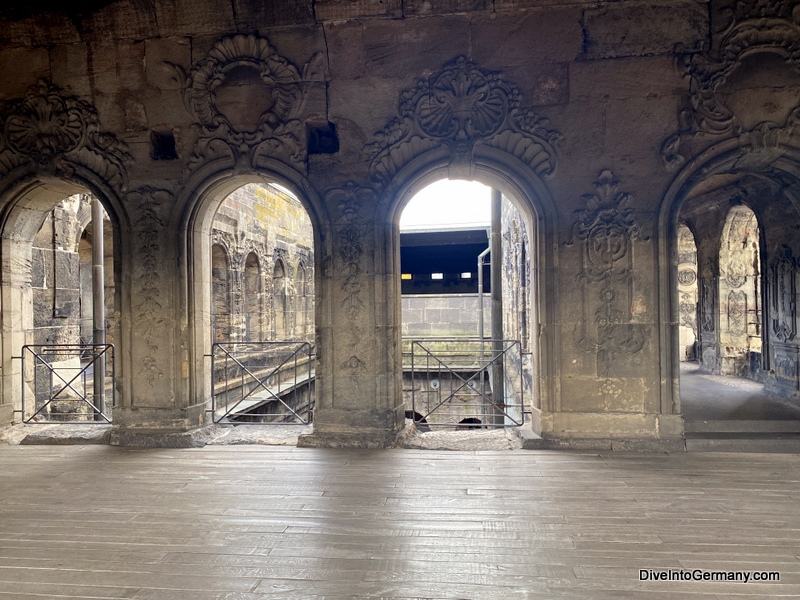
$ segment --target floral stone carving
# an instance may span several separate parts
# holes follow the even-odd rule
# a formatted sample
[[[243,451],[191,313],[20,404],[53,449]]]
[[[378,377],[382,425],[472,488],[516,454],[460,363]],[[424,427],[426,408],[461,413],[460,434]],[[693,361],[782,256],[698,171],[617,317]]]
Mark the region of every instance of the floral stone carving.
[[[136,322],[135,335],[140,335],[147,350],[140,371],[152,387],[156,379],[164,376],[158,357],[159,347],[163,347],[164,340],[163,291],[163,275],[160,255],[164,250],[164,240],[165,222],[160,212],[162,206],[171,204],[173,197],[172,193],[165,190],[147,187],[129,193],[125,200],[137,208],[138,218],[135,223],[138,259],[134,274],[135,286],[138,290],[139,301],[134,307]]]
[[[113,187],[122,189],[126,177],[125,165],[131,158],[124,143],[111,134],[101,131],[97,110],[86,101],[64,94],[62,90],[43,80],[30,88],[25,98],[8,104],[3,109],[2,125],[0,141],[0,174],[7,174],[15,168],[27,163],[35,163],[38,169],[55,170],[68,177],[77,164],[92,171]]]
[[[556,146],[563,136],[556,131],[548,128],[547,120],[531,111],[520,108],[520,95],[518,90],[502,78],[500,73],[483,70],[464,56],[460,56],[429,77],[417,79],[415,88],[402,92],[400,100],[400,114],[376,135],[377,141],[367,146],[370,162],[370,173],[374,181],[384,184],[412,159],[427,151],[446,146],[453,164],[469,164],[474,146],[480,142],[512,154],[543,176],[553,175],[556,167]]]

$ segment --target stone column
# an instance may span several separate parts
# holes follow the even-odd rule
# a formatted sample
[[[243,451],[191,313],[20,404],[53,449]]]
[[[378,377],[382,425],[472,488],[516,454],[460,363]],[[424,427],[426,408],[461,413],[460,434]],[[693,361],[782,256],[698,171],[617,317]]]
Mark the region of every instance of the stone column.
[[[699,353],[698,360],[702,370],[712,373],[719,373],[720,361],[718,330],[718,320],[719,260],[719,235],[714,235],[709,228],[702,230],[697,237],[698,281],[698,321]]]
[[[31,250],[30,241],[7,238],[2,240],[3,279],[0,300],[2,311],[2,363],[4,367],[2,371],[2,397],[0,397],[0,426],[11,423],[14,418],[14,410],[20,406],[23,384],[22,378],[21,361],[12,358],[19,356],[21,347],[29,341],[28,337],[32,329],[33,319],[33,306],[31,301],[30,280],[20,256],[30,255]]]
[[[189,385],[189,369],[185,340],[180,339],[180,332],[186,330],[185,321],[177,301],[179,286],[185,280],[179,271],[179,239],[170,230],[168,212],[173,203],[171,192],[150,188],[144,188],[128,194],[125,202],[132,207],[133,224],[122,254],[123,298],[127,299],[130,316],[122,330],[127,330],[129,343],[122,348],[122,399],[114,409],[112,443],[123,445],[181,446],[194,445],[190,435],[182,434],[205,424],[205,404],[194,402]]]
[[[375,222],[375,200],[373,191],[351,184],[330,192],[327,198],[334,221],[332,229],[324,235],[331,241],[322,251],[323,272],[317,279],[321,286],[320,325],[318,329],[317,392],[313,435],[300,438],[301,446],[384,447],[392,444],[404,424],[404,418],[400,378],[394,371],[395,358],[399,345],[399,314],[393,302],[393,286],[399,286],[399,276],[392,272],[392,256],[386,251],[392,247],[392,229],[390,225],[377,226]]]

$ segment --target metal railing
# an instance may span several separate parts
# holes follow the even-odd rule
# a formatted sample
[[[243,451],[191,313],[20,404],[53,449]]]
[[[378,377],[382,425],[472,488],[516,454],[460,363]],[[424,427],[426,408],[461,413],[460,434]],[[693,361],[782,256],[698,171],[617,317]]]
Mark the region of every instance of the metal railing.
[[[115,400],[114,371],[114,346],[110,344],[37,344],[22,346],[22,397],[21,410],[23,423],[42,422],[94,424],[110,423]],[[102,385],[96,386],[94,381],[101,381]],[[29,402],[32,390],[33,405]]]
[[[313,346],[309,342],[299,341],[282,341],[278,342],[220,342],[212,344],[212,399],[211,408],[212,418],[215,423],[298,424],[307,424],[311,422],[314,400],[315,355]]]
[[[524,383],[522,373],[522,355],[519,340],[492,340],[476,338],[430,338],[404,341],[404,371],[411,374],[411,409],[415,423],[432,427],[453,427],[457,429],[490,428],[522,425],[524,421]]]

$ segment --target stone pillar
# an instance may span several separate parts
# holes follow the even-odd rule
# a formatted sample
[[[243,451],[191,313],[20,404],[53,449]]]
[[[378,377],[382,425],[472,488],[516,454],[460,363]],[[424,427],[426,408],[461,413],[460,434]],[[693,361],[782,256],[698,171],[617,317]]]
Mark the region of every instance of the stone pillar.
[[[0,397],[0,426],[11,423],[14,418],[14,410],[20,406],[23,384],[22,378],[21,361],[12,358],[19,356],[21,347],[27,342],[33,323],[33,306],[31,301],[30,282],[20,257],[31,252],[30,242],[26,240],[2,239],[2,267],[3,277],[0,304],[2,311],[2,363],[4,367],[2,371],[2,397]]]
[[[193,444],[190,436],[180,435],[205,424],[205,404],[195,399],[189,384],[189,364],[186,352],[188,341],[181,338],[181,333],[188,335],[186,324],[177,299],[180,283],[186,279],[179,270],[179,240],[170,230],[168,212],[173,204],[172,195],[164,190],[145,188],[129,194],[126,200],[134,217],[131,230],[122,251],[123,295],[129,303],[130,317],[123,327],[129,341],[120,354],[123,392],[113,415],[112,443],[121,445],[184,446]]]
[[[711,373],[719,373],[719,363],[720,357],[719,348],[718,325],[719,255],[719,235],[712,235],[709,230],[707,235],[698,232],[697,241],[698,275],[698,329],[699,345],[698,358],[701,369]]]
[[[372,191],[352,184],[328,193],[329,210],[334,216],[333,229],[326,235],[331,243],[322,250],[323,271],[317,280],[321,286],[320,324],[318,328],[317,393],[313,435],[300,438],[300,446],[367,447],[385,447],[393,443],[404,424],[401,377],[394,369],[396,353],[399,349],[399,311],[393,300],[395,291],[399,293],[399,276],[392,271],[392,225],[375,225],[375,199]]]

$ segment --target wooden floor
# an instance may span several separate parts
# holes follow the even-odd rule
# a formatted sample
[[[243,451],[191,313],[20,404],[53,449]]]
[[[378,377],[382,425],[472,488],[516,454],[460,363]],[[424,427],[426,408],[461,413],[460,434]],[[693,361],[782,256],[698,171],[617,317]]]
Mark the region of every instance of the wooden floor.
[[[0,599],[127,598],[141,600],[244,600],[336,598],[449,599],[663,599],[800,598],[800,455],[760,454],[616,454],[518,451],[493,452],[353,451],[252,446],[215,447],[187,450],[134,450],[103,446],[0,446]],[[708,572],[779,571],[780,583],[732,583],[701,581],[639,581],[640,569]]]

